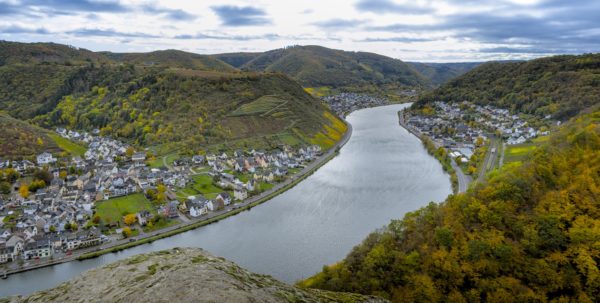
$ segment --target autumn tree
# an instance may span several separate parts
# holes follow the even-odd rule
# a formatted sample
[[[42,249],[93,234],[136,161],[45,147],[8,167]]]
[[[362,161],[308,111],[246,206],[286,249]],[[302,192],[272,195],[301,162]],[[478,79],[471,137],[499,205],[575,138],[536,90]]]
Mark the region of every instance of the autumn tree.
[[[160,203],[166,201],[166,191],[167,189],[165,185],[161,184],[160,183],[157,187],[156,191],[155,202]]]
[[[126,155],[130,158],[132,157],[135,151],[133,147],[131,146],[129,146],[126,151]]]
[[[93,219],[92,217],[92,222],[95,224],[99,224],[101,220],[101,217],[98,215],[94,215]]]
[[[133,233],[130,227],[125,227],[122,229],[122,233],[123,237],[127,238],[131,236]]]
[[[124,216],[124,222],[126,225],[130,225],[134,224],[137,220],[137,218],[135,214],[126,214],[128,215]]]
[[[1,181],[3,182],[0,182],[0,193],[5,194],[10,194],[11,190],[11,184],[5,181]]]
[[[20,186],[19,190],[19,194],[24,198],[28,198],[30,193],[28,184],[24,183]]]

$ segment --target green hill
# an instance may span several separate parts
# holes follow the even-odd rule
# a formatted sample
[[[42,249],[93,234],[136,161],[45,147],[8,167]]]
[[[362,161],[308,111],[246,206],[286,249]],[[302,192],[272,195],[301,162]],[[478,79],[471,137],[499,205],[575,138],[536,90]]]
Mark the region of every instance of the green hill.
[[[564,120],[590,108],[600,104],[600,54],[589,54],[578,56],[559,56],[544,58],[523,62],[486,63],[451,81],[420,98],[418,106],[435,100],[450,101],[470,101],[480,104],[490,104],[518,112],[522,112],[542,116],[551,115],[555,119]]]
[[[329,148],[346,130],[345,124],[331,114],[319,101],[308,94],[293,80],[281,74],[241,72],[214,57],[169,50],[142,54],[91,53],[106,60],[81,61],[77,64],[67,63],[25,60],[25,54],[7,58],[6,62],[16,62],[0,66],[0,110],[6,110],[14,117],[29,120],[45,128],[63,126],[73,129],[100,129],[106,134],[114,135],[139,146],[154,146],[192,150],[211,147],[269,147],[284,143],[293,145],[314,143]],[[255,101],[265,111],[241,115],[231,114]],[[19,44],[0,42],[20,49],[39,48],[38,44]],[[64,58],[82,58],[88,51],[72,50],[76,53],[62,54]],[[279,101],[261,103],[264,98],[272,98]],[[67,46],[51,45],[59,52]],[[27,54],[35,53],[28,49]]]
[[[176,50],[163,50],[146,53],[118,53],[104,52],[103,54],[114,61],[137,65],[156,66],[161,66],[179,68],[185,68],[197,70],[228,72],[233,72],[237,70],[228,64],[214,57],[206,55],[202,55]]]
[[[480,62],[450,63],[431,63],[409,62],[405,62],[418,72],[424,77],[430,81],[433,86],[438,86],[447,82],[452,79],[464,74],[482,63]]]
[[[0,40],[0,66],[18,63],[35,63],[77,65],[92,61],[99,62],[104,62],[109,61],[102,55],[88,50],[60,44],[52,43],[24,43],[4,41]]]
[[[236,53],[232,53],[216,54],[211,56],[222,61],[236,68],[241,68],[245,64],[250,61],[262,54],[263,53],[247,53],[240,52]]]
[[[212,73],[173,69],[139,70],[132,67],[125,71],[119,69],[106,73],[105,86],[97,86],[87,93],[65,96],[52,111],[37,117],[33,120],[45,127],[65,126],[76,129],[101,129],[102,133],[115,135],[141,146],[149,146],[166,144],[182,147],[196,148],[223,144],[257,147],[272,146],[282,143],[296,145],[302,143],[322,143],[323,148],[333,145],[332,141],[326,142],[319,139],[323,136],[337,141],[345,130],[345,125],[329,113],[320,102],[309,95],[295,82],[283,75],[275,74],[228,74],[220,73],[214,78]],[[110,78],[129,72],[129,77],[111,84]],[[237,114],[257,105],[261,110]],[[268,96],[278,102],[262,102]]]
[[[394,302],[599,302],[600,295],[600,111],[572,121],[551,137],[546,144],[538,148],[520,165],[514,165],[492,174],[486,184],[480,184],[466,193],[451,196],[441,204],[431,203],[426,207],[408,214],[401,220],[394,220],[384,229],[372,234],[361,244],[354,248],[342,262],[324,268],[322,272],[300,283],[304,287],[374,294],[389,298]]]
[[[243,58],[228,54],[230,62],[241,62],[254,57],[239,68],[254,71],[281,72],[299,81],[305,87],[318,87],[325,86],[335,88],[342,88],[350,90],[374,90],[378,88],[385,88],[393,90],[405,87],[428,87],[429,82],[405,63],[399,60],[372,53],[360,52],[350,52],[317,46],[294,46],[265,52],[259,55],[247,55]]]

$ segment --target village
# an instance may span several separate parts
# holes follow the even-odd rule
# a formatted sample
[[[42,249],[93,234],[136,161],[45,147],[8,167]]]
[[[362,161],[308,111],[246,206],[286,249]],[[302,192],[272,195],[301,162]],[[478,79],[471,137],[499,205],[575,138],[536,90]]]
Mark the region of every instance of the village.
[[[237,204],[272,188],[277,184],[289,178],[322,154],[320,146],[305,146],[294,149],[284,145],[274,150],[238,150],[230,152],[209,153],[179,157],[164,167],[151,167],[148,152],[136,151],[132,147],[120,141],[98,135],[99,131],[79,132],[59,128],[55,131],[63,138],[85,145],[87,149],[83,155],[67,157],[58,157],[48,152],[37,155],[35,161],[25,160],[12,161],[0,159],[0,170],[11,186],[4,190],[4,198],[0,198],[0,265],[19,268],[26,267],[32,262],[64,258],[75,253],[79,250],[126,239],[133,241],[139,236],[181,223],[187,223],[202,219],[206,215]]]
[[[435,101],[432,106],[428,106],[420,110],[407,111],[404,118],[407,126],[410,130],[428,136],[438,148],[443,147],[450,151],[450,155],[460,163],[468,163],[476,148],[480,146],[492,136],[503,139],[509,145],[521,144],[540,136],[544,136],[550,134],[546,127],[535,128],[517,115],[510,114],[509,110],[497,108],[489,105],[481,106],[465,101],[458,103],[450,103]]]
[[[330,108],[333,111],[340,117],[345,117],[349,113],[359,109],[381,106],[389,104],[389,101],[385,99],[365,94],[351,93],[345,92],[339,94],[328,96],[321,98]]]

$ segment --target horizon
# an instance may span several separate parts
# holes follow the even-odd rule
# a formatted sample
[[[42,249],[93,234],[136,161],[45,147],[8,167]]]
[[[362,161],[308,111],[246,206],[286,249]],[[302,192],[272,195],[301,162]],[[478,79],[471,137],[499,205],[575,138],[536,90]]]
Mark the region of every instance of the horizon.
[[[525,60],[562,54],[569,55],[600,52],[600,3],[590,0],[581,0],[564,3],[558,0],[501,0],[467,1],[445,0],[441,1],[363,0],[348,2],[339,0],[322,3],[312,0],[300,4],[263,0],[204,1],[200,3],[189,3],[185,1],[138,0],[1,0],[0,39],[19,42],[51,42],[70,45],[94,51],[129,52],[146,52],[169,49],[174,49],[201,54],[212,54],[238,52],[261,52],[296,45],[316,45],[340,50],[372,52],[405,61],[439,63],[450,62],[480,62],[502,60]]]

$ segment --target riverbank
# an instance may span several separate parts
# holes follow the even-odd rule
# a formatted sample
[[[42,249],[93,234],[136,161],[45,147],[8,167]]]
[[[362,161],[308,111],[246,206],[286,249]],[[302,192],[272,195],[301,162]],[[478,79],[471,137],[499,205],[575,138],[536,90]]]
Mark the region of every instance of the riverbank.
[[[464,174],[461,171],[457,173],[456,168],[460,169],[456,164],[455,166],[454,160],[450,158],[446,152],[440,153],[438,148],[434,144],[430,138],[424,135],[417,132],[411,128],[406,125],[404,117],[404,110],[398,111],[398,117],[400,126],[407,130],[415,136],[420,139],[428,153],[432,156],[438,160],[444,169],[450,176],[452,187],[454,193],[464,192],[468,186],[468,182],[466,178],[463,178]],[[459,174],[461,175],[459,178]]]
[[[239,204],[230,206],[222,210],[210,214],[200,219],[174,225],[145,235],[132,242],[128,238],[110,243],[111,245],[104,247],[94,247],[82,250],[76,254],[59,259],[52,259],[46,262],[31,265],[26,267],[6,271],[0,275],[5,277],[14,274],[27,271],[77,260],[84,260],[98,257],[102,255],[123,250],[152,242],[188,231],[210,224],[214,223],[252,208],[268,201],[293,187],[301,181],[308,177],[318,169],[339,154],[340,148],[346,144],[352,135],[352,125],[346,122],[348,128],[343,138],[316,160],[285,181],[276,185],[271,189],[256,196],[250,198]]]

